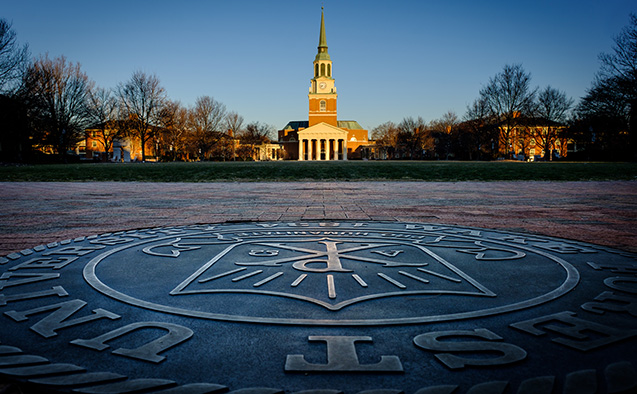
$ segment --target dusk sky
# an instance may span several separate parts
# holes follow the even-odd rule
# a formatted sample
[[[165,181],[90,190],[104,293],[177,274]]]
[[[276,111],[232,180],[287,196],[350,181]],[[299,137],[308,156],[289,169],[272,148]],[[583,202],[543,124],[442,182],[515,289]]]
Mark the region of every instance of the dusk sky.
[[[20,43],[28,43],[32,55],[66,56],[68,60],[80,63],[84,72],[99,86],[110,88],[128,80],[134,71],[141,70],[158,76],[169,97],[191,106],[198,96],[210,95],[243,116],[247,122],[260,121],[280,129],[290,120],[308,120],[308,90],[318,43],[321,7],[325,7],[326,35],[338,92],[338,112],[340,120],[356,120],[369,131],[385,121],[399,122],[406,116],[421,116],[429,122],[452,110],[461,118],[482,87],[507,64],[521,64],[532,76],[532,85],[542,87],[550,85],[563,91],[577,102],[590,86],[599,67],[598,54],[612,51],[613,39],[629,22],[629,14],[637,12],[635,0],[519,1],[433,1],[263,0],[205,1],[111,0],[107,1],[31,0],[0,0],[0,16],[12,22]]]

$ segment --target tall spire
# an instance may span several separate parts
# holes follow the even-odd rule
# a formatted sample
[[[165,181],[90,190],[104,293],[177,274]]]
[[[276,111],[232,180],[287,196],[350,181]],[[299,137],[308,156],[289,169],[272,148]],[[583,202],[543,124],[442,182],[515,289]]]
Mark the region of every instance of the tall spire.
[[[321,7],[321,21],[319,38],[318,53],[315,60],[330,60],[329,54],[327,52],[328,48],[327,46],[325,30],[324,15],[323,7]]]
[[[321,12],[321,22],[320,29],[319,44],[318,48],[320,53],[321,52],[327,52],[327,47],[325,31],[324,14],[323,7],[321,7],[322,11]],[[325,50],[321,51],[321,48],[325,48]]]

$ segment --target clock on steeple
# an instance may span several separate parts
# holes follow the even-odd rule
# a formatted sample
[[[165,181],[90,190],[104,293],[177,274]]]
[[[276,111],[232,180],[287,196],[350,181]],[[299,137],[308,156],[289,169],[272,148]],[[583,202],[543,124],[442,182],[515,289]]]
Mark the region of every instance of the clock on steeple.
[[[309,100],[309,126],[324,122],[337,127],[337,95],[332,74],[332,62],[328,53],[325,33],[324,14],[322,8],[318,52],[313,63],[313,76],[308,96]]]

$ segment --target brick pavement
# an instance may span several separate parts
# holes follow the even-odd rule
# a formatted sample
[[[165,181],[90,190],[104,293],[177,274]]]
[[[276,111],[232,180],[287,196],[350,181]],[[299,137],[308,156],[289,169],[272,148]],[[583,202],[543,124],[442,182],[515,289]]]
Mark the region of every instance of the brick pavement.
[[[0,256],[50,242],[101,233],[152,227],[236,221],[369,220],[429,222],[525,232],[578,240],[637,252],[637,182],[601,182],[375,182],[181,183],[131,183],[103,182],[68,183],[52,182],[29,183],[9,182],[0,184]]]

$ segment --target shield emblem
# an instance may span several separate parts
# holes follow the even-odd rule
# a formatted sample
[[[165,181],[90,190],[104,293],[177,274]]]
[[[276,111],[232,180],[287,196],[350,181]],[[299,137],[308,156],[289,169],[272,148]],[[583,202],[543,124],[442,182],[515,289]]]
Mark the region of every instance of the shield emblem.
[[[315,237],[311,238],[291,238],[269,242],[262,240],[244,240],[230,245],[214,256],[189,277],[171,291],[172,296],[220,293],[237,293],[293,299],[313,303],[331,311],[338,311],[352,304],[389,297],[429,295],[463,295],[489,297],[496,296],[489,289],[425,246],[416,243],[387,240],[364,242],[360,240],[337,237]]]

